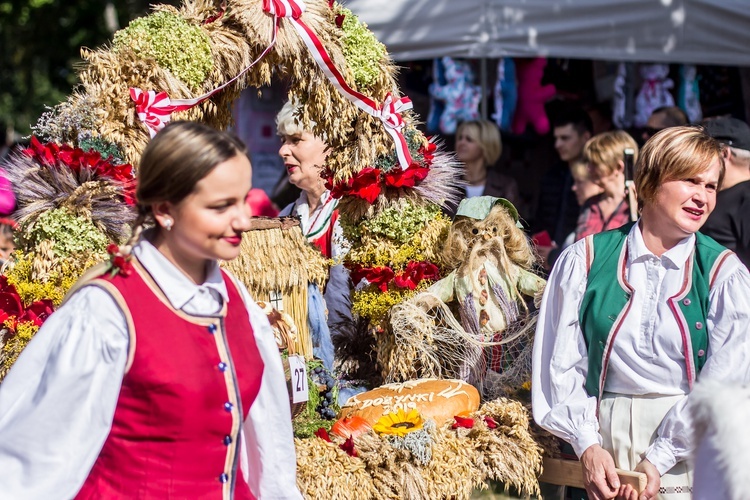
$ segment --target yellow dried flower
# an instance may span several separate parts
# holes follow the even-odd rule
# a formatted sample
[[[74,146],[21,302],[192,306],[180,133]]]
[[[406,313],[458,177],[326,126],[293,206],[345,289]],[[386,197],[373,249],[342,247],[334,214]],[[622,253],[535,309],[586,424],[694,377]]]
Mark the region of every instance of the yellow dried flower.
[[[3,379],[24,348],[40,328],[32,322],[23,322],[15,324],[15,335],[7,339],[5,343],[2,347],[2,353],[0,356],[0,381]],[[5,322],[6,329],[10,326],[8,323],[15,321],[15,317]]]
[[[354,292],[352,298],[352,308],[353,312],[363,317],[370,318],[374,324],[385,318],[389,311],[393,306],[406,300],[417,293],[424,286],[420,285],[416,290],[403,289],[389,290],[384,293],[375,287],[372,288]]]

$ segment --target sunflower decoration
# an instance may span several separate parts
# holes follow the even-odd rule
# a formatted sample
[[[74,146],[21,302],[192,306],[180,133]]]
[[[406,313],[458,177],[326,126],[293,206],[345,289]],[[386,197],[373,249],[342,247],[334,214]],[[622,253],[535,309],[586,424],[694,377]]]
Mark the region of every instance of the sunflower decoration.
[[[436,428],[434,421],[424,419],[415,408],[406,413],[402,408],[395,413],[384,414],[373,427],[374,431],[385,438],[393,448],[407,450],[411,453],[412,459],[421,466],[426,466],[432,460],[432,450],[434,442],[434,435]]]
[[[399,409],[396,413],[388,413],[383,415],[375,424],[372,428],[379,434],[392,435],[402,437],[409,433],[420,430],[424,427],[424,420],[416,409],[412,409],[407,414],[403,409]]]

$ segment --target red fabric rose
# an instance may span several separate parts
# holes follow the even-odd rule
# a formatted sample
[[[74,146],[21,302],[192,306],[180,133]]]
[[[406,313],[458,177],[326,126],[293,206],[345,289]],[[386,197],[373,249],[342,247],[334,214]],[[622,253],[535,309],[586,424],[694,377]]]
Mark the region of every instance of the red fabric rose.
[[[473,428],[474,424],[474,420],[471,418],[462,417],[458,416],[454,416],[455,421],[450,428],[455,429],[460,427],[469,429]]]
[[[8,283],[8,280],[6,276],[2,275],[0,275],[0,292],[6,292],[14,294],[18,295],[16,289],[14,285]]]
[[[419,147],[418,152],[423,157],[425,162],[427,166],[431,165],[434,159],[434,153],[437,148],[434,143],[430,142],[430,138],[428,138],[427,146],[423,145]]]
[[[394,168],[385,175],[385,182],[388,187],[401,188],[405,187],[412,188],[427,177],[429,169],[413,162],[408,168],[404,170],[398,167]]]
[[[381,192],[380,181],[380,170],[376,168],[366,167],[359,172],[350,180],[351,184],[348,194],[364,199],[372,204],[377,198]]]
[[[355,449],[354,442],[351,435],[343,444],[339,445],[339,448],[345,451],[349,456],[353,457],[357,457],[357,450]]]
[[[323,440],[330,443],[332,442],[328,433],[326,429],[322,427],[321,427],[316,431],[315,431],[314,435]]]
[[[395,274],[391,268],[387,267],[383,267],[365,268],[358,265],[351,269],[350,274],[354,285],[358,284],[362,279],[366,279],[370,284],[377,285],[381,292],[387,292],[388,283],[394,278]]]
[[[115,271],[125,276],[129,276],[132,271],[132,264],[130,260],[129,256],[115,255],[112,260],[113,271]]]
[[[107,253],[110,255],[110,265],[109,272],[112,277],[119,273],[125,276],[129,276],[132,271],[131,255],[124,255],[122,254],[118,245],[114,243],[110,243],[106,248]]]
[[[414,290],[422,280],[426,279],[431,280],[435,280],[440,277],[439,268],[435,265],[429,262],[420,262],[410,261],[407,265],[403,273],[401,273],[395,277],[394,282],[398,287]]]
[[[8,317],[13,316],[20,316],[23,311],[23,305],[19,295],[14,292],[0,292],[0,311],[3,311]]]
[[[333,198],[338,199],[349,194],[351,187],[352,183],[352,179],[348,179],[350,180],[340,182],[334,185],[329,183],[326,184],[326,188],[329,189]]]
[[[496,429],[498,426],[497,422],[491,417],[489,416],[484,416],[484,421],[488,427],[488,428],[492,429]]]
[[[23,153],[39,162],[40,163],[47,166],[54,166],[57,162],[57,156],[60,148],[54,143],[42,144],[35,136],[31,136],[30,147],[22,150]]]
[[[41,326],[44,322],[54,310],[54,306],[51,300],[47,299],[42,299],[44,300],[37,301],[31,304],[23,313],[19,318],[20,323],[29,321],[34,323],[37,326]]]

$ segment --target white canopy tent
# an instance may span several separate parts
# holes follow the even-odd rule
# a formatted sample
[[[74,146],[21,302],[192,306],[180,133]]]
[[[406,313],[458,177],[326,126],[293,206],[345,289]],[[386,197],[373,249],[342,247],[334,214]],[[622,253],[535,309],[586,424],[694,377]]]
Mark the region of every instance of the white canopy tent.
[[[411,0],[347,0],[344,5],[358,15],[387,47],[395,61],[404,61],[444,56],[478,58],[541,56],[619,61],[681,63],[750,66],[750,0]]]

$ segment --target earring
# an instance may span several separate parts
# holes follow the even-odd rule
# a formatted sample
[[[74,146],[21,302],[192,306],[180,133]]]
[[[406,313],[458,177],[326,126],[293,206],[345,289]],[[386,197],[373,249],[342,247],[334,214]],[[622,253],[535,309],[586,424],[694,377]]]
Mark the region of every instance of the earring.
[[[166,231],[171,231],[171,230],[173,223],[172,219],[165,219],[163,226]]]

